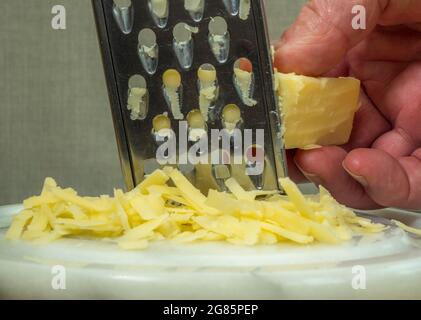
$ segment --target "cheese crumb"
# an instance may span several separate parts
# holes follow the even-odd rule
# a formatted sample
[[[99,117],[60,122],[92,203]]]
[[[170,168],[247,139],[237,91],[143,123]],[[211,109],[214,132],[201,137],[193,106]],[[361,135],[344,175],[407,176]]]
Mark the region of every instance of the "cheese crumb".
[[[320,188],[320,197],[305,197],[291,180],[283,178],[280,182],[285,187],[288,197],[282,196],[275,192],[247,191],[236,181],[231,178],[226,180],[226,186],[233,194],[211,190],[207,197],[197,189],[176,169],[168,167],[154,172],[133,190],[125,193],[121,190],[114,190],[114,197],[105,196],[97,197],[81,197],[72,189],[61,189],[51,177],[46,179],[41,194],[24,201],[24,210],[15,216],[5,236],[10,240],[21,240],[42,244],[64,237],[110,238],[123,250],[145,250],[151,242],[166,240],[181,243],[204,241],[223,241],[237,245],[273,245],[286,242],[308,245],[316,242],[336,244],[351,240],[355,236],[374,234],[381,234],[387,227],[356,215],[353,211],[337,203],[325,189]],[[260,195],[267,196],[265,200],[255,200]],[[415,233],[415,229],[406,228]]]

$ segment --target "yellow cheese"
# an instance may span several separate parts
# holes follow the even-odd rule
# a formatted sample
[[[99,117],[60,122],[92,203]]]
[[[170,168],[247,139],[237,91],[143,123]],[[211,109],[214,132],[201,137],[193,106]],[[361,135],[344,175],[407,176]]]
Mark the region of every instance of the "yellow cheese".
[[[175,241],[181,243],[196,242],[194,241],[200,240],[207,235],[208,232],[207,231],[202,229],[195,232],[187,231],[179,234],[172,239]]]
[[[99,212],[102,211],[112,210],[112,206],[98,199],[93,200],[85,197],[83,198],[76,195],[78,194],[72,191],[74,190],[66,189],[60,189],[56,188],[58,189],[53,190],[53,195],[63,201],[77,205],[85,209]]]
[[[330,226],[320,224],[313,222],[310,223],[311,229],[310,234],[318,241],[323,243],[336,244],[340,242],[340,239],[336,236],[335,229]]]
[[[210,207],[205,204],[207,198],[197,189],[177,170],[173,170],[170,175],[170,177],[173,182],[180,191],[186,200],[188,200],[196,210],[200,210],[208,214],[212,214],[214,215],[220,213],[217,209]]]
[[[117,214],[120,220],[120,222],[122,226],[126,231],[130,230],[130,225],[129,220],[127,214],[124,210],[121,204],[117,201],[116,202],[116,208]],[[115,197],[117,200],[116,190],[115,191]]]
[[[226,186],[232,194],[234,194],[237,199],[240,200],[248,200],[252,201],[255,197],[253,193],[249,193],[243,189],[237,181],[233,178],[230,178],[224,182]]]
[[[321,188],[319,197],[305,197],[291,180],[285,178],[280,181],[288,196],[272,195],[269,200],[255,198],[259,195],[269,195],[274,192],[247,192],[236,180],[228,179],[225,184],[232,194],[213,190],[206,196],[197,189],[176,169],[168,167],[154,172],[135,189],[126,193],[121,190],[114,190],[114,197],[103,196],[95,198],[79,196],[75,190],[59,188],[53,179],[46,179],[41,195],[26,201],[28,207],[15,217],[6,235],[6,239],[15,240],[20,239],[34,243],[44,244],[66,236],[73,236],[95,238],[115,238],[119,247],[128,250],[139,250],[146,249],[150,243],[167,239],[175,242],[184,243],[200,241],[224,241],[239,245],[269,245],[289,241],[302,244],[317,242],[335,244],[351,240],[355,235],[375,233],[382,233],[386,227],[358,216],[351,210],[337,203],[325,189]],[[405,230],[417,233],[416,229],[409,228]]]
[[[313,242],[314,238],[313,237],[300,234],[293,232],[276,225],[268,223],[261,223],[263,229],[267,231],[269,231],[277,235],[290,240],[298,243],[305,244]]]
[[[219,192],[215,190],[209,190],[208,197],[205,203],[206,204],[211,207],[215,208],[226,214],[234,215],[234,214],[238,212],[238,201],[230,194]]]
[[[313,210],[308,202],[300,191],[295,183],[288,178],[283,178],[285,179],[280,179],[280,183],[283,189],[286,193],[288,195],[289,199],[295,206],[298,211],[304,216],[309,218],[313,218],[314,214]]]
[[[283,208],[276,203],[265,203],[265,219],[269,220],[288,230],[305,235],[308,235],[310,231],[310,226],[309,221],[302,217],[299,214]]]
[[[417,229],[417,228],[410,227],[398,221],[394,220],[391,222],[394,222],[398,227],[407,232],[416,235],[421,236],[421,229]]]
[[[159,227],[168,217],[168,215],[163,215],[158,218],[157,219],[148,221],[137,227],[127,232],[124,236],[120,238],[122,242],[127,241],[131,241],[144,239],[150,237],[153,233],[153,231]]]
[[[266,231],[261,231],[259,238],[259,242],[264,245],[273,245],[277,243],[278,241],[276,235],[273,234],[273,233]]]
[[[150,174],[143,182],[142,181],[138,187],[141,192],[145,192],[149,186],[161,186],[166,184],[169,179],[168,175],[163,171],[161,170],[157,170]]]
[[[136,198],[132,199],[130,203],[132,206],[142,219],[146,221],[155,219],[166,213],[165,212],[165,200],[158,194],[151,194],[149,195],[138,195]]]
[[[25,200],[24,200],[23,204],[26,209],[30,209],[34,207],[40,206],[42,204],[53,204],[59,201],[59,199],[49,192],[45,192],[44,195],[31,197]]]
[[[11,225],[6,234],[6,238],[10,240],[16,240],[20,238],[25,228],[25,227],[33,217],[33,212],[24,210],[18,215],[14,217],[12,225]]]
[[[336,145],[341,145],[347,143],[350,137],[353,125],[354,116],[359,106],[360,81],[353,78],[321,78],[319,79],[291,74],[285,74],[277,73],[277,85],[284,131],[284,140],[286,149],[292,149],[297,148],[306,149],[317,146]]]

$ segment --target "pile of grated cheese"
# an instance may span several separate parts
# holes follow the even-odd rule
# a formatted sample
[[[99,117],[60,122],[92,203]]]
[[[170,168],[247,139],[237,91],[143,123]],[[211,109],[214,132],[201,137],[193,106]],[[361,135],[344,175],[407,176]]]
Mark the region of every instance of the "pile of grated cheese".
[[[81,197],[72,189],[61,189],[52,178],[46,178],[41,195],[26,199],[23,203],[24,208],[14,219],[6,235],[9,240],[21,239],[36,243],[47,243],[62,237],[95,238],[113,238],[121,249],[135,250],[148,248],[148,243],[165,239],[183,243],[201,241],[226,241],[233,244],[244,245],[269,245],[285,242],[308,244],[316,242],[335,244],[350,240],[356,235],[383,232],[387,226],[373,223],[369,220],[358,216],[351,210],[339,204],[335,200],[325,189],[321,188],[319,197],[306,198],[290,179],[281,179],[281,184],[288,196],[281,196],[276,192],[246,191],[233,179],[228,179],[225,184],[231,193],[219,192],[211,189],[207,197],[197,189],[176,169],[166,168],[154,172],[132,191],[125,193],[121,190],[114,190],[114,196],[88,197]]]

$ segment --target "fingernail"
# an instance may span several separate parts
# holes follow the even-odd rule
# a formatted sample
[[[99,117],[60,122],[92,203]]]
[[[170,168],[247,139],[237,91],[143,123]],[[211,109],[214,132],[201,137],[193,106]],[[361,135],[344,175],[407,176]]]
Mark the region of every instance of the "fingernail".
[[[304,176],[310,181],[317,185],[321,185],[322,184],[322,180],[318,175],[311,173],[307,172],[298,165],[294,160],[295,163],[297,167]]]
[[[344,162],[343,161],[342,165],[346,172],[354,179],[363,186],[366,187],[370,186],[369,185],[366,179],[362,176],[358,175],[354,173],[349,169],[346,166]]]

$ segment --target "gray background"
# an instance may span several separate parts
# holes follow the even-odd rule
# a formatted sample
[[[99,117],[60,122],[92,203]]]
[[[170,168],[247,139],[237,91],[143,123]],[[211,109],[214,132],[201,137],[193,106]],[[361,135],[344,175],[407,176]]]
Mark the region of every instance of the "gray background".
[[[0,204],[16,203],[31,195],[39,193],[43,180],[47,176],[53,176],[62,186],[72,186],[82,193],[95,195],[111,192],[113,187],[123,185],[106,89],[90,1],[85,0],[0,0],[0,176]],[[271,37],[275,40],[287,26],[293,21],[305,0],[266,0],[269,18]],[[65,5],[67,13],[67,30],[54,31],[51,27],[51,8],[57,4]]]

